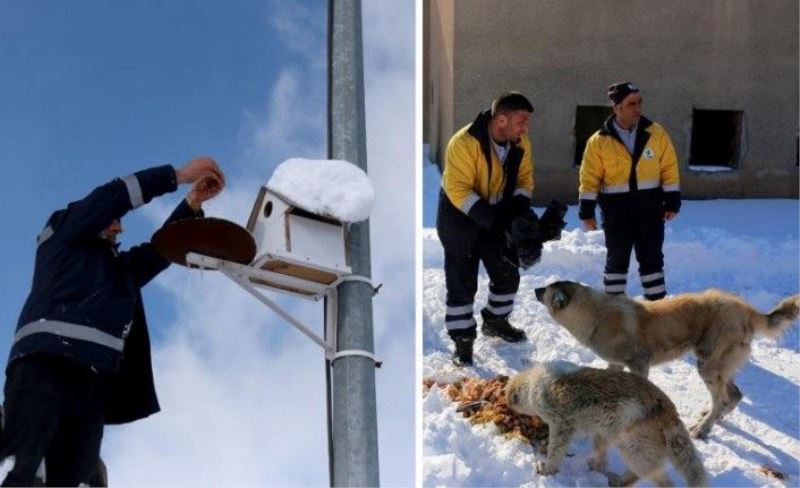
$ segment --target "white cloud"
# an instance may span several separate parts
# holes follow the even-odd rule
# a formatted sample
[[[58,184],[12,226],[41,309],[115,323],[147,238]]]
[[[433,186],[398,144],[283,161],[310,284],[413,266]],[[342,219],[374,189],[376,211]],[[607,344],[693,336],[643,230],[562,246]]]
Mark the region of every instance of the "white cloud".
[[[283,485],[300,486],[328,484],[323,363],[322,350],[238,287],[215,272],[191,272],[173,267],[156,280],[155,286],[175,303],[178,315],[154,347],[155,374],[163,412],[129,426],[108,429],[103,454],[109,466],[110,482],[116,485],[243,486]],[[378,194],[371,222],[372,272],[374,280],[386,284],[373,302],[376,354],[386,362],[376,373],[381,472],[383,485],[412,485],[414,481],[414,229],[414,127],[413,18],[408,2],[364,1],[368,172]],[[243,116],[244,160],[226,169],[230,181],[223,196],[207,205],[207,214],[245,223],[255,196],[255,184],[265,184],[271,167],[289,157],[318,157],[324,154],[325,100],[324,53],[314,46],[323,33],[315,30],[323,13],[287,2],[275,2],[269,26],[282,34],[288,49],[298,55],[298,64],[284,67],[269,90],[265,110],[249,112]],[[322,305],[291,299],[282,302],[299,320],[320,329]],[[159,223],[170,210],[170,205],[159,200],[145,207],[148,217]]]
[[[281,72],[272,89],[264,119],[260,120],[257,115],[246,113],[248,131],[252,133],[252,146],[246,150],[253,161],[260,163],[266,160],[273,162],[272,167],[290,157],[307,157],[319,156],[324,153],[325,116],[324,107],[324,99],[325,87],[320,85],[318,77],[313,87],[308,72],[291,67]]]
[[[216,272],[199,273],[173,269],[160,278],[160,285],[174,294],[179,313],[166,341],[154,349],[156,379],[163,411],[149,419],[120,429],[119,435],[111,436],[105,446],[113,483],[126,485],[169,485],[192,486],[326,484],[327,477],[324,467],[325,452],[324,385],[321,349],[278,320],[263,306]],[[314,324],[312,310],[296,310],[299,319]],[[304,461],[310,469],[298,469]]]
[[[327,27],[325,20],[327,12],[324,8],[325,2],[318,2],[311,5],[295,2],[273,1],[270,6],[269,26],[275,29],[287,49],[291,52],[302,57],[305,64],[316,70],[325,70],[327,62],[325,47],[325,40],[326,32],[320,29],[320,26]]]
[[[378,192],[370,227],[373,253],[373,277],[378,281],[386,281],[386,285],[375,301],[375,326],[376,348],[388,362],[377,376],[379,435],[382,483],[409,486],[414,484],[414,452],[415,364],[414,261],[415,169],[414,112],[415,107],[413,59],[414,17],[412,3],[382,0],[362,2],[363,13],[368,171]]]
[[[363,32],[365,48],[365,67],[368,72],[385,71],[395,71],[400,76],[407,75],[411,76],[413,88],[413,75],[415,50],[414,7],[407,2],[401,2],[390,0],[367,0],[362,3],[362,10]],[[384,94],[398,94],[388,91]],[[413,89],[408,94],[413,96]]]
[[[267,89],[269,96],[262,111],[246,110],[243,114],[242,138],[246,141],[243,160],[239,162],[240,168],[251,172],[244,177],[266,180],[274,167],[290,157],[319,158],[325,156],[326,92],[326,73],[327,55],[325,49],[326,12],[320,6],[314,7],[302,3],[273,1],[270,5],[266,28],[275,29],[283,44],[277,49],[285,49],[295,56],[290,64],[282,66],[272,85]]]

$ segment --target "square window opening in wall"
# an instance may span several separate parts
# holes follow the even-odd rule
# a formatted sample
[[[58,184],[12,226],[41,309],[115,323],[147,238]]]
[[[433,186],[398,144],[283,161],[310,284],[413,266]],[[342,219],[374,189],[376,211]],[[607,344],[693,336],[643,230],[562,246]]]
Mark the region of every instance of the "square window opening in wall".
[[[574,166],[580,166],[585,148],[588,140],[596,131],[600,129],[603,123],[613,112],[611,107],[606,105],[578,105],[576,108],[574,131],[575,141]]]
[[[700,170],[706,169],[713,170],[736,169],[740,164],[743,115],[743,111],[725,110],[709,110],[693,109],[689,165],[691,169]]]

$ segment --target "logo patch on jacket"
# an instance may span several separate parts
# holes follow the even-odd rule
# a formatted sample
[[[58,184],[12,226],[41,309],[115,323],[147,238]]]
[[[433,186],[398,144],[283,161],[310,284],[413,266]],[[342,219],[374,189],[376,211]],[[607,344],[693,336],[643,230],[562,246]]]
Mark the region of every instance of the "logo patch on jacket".
[[[649,147],[644,150],[643,155],[645,159],[652,159],[654,156],[654,151],[650,148]]]

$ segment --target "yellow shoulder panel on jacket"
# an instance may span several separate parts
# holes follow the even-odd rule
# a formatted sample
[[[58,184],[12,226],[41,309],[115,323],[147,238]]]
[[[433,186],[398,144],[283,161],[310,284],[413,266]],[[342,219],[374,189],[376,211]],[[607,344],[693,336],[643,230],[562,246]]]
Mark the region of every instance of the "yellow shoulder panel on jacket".
[[[445,165],[442,180],[442,186],[448,198],[454,206],[460,209],[468,197],[475,193],[478,175],[477,163],[482,159],[479,142],[467,132],[469,124],[458,131],[449,141],[445,155]]]

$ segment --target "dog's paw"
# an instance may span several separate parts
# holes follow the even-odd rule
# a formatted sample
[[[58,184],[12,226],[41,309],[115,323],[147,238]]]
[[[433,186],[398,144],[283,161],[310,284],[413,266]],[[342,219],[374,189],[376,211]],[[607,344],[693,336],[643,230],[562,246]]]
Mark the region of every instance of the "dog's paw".
[[[607,470],[607,461],[605,457],[598,459],[594,457],[590,457],[592,458],[587,459],[587,463],[590,470],[602,473],[605,473]]]
[[[730,401],[729,403],[725,405],[720,415],[720,419],[721,418],[732,412],[736,407],[738,403],[737,401]]]
[[[712,426],[703,422],[699,422],[699,423],[693,426],[689,430],[690,434],[692,438],[704,441],[708,441],[708,435]]]
[[[556,474],[558,471],[558,469],[549,467],[545,461],[536,461],[536,470],[537,474],[544,476]]]

